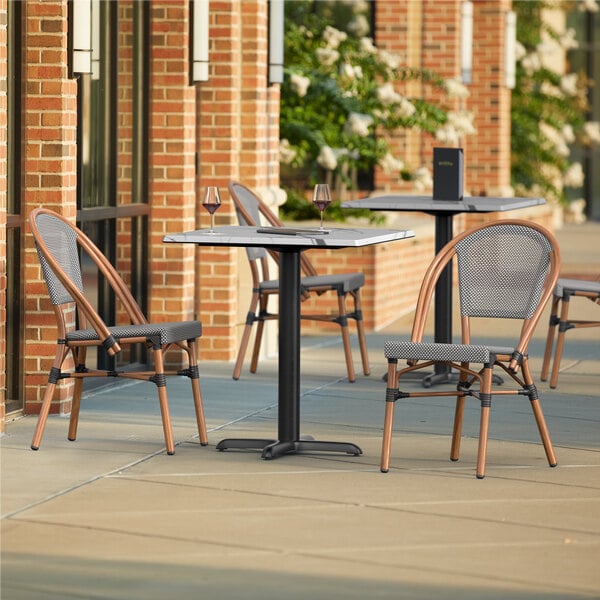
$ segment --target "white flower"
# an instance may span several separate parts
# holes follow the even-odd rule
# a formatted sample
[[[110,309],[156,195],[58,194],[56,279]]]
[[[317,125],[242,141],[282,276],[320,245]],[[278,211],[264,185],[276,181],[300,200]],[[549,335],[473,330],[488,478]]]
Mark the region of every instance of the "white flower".
[[[540,88],[540,92],[545,95],[549,97],[560,98],[564,98],[564,94],[561,89],[547,81],[543,81]]]
[[[423,191],[432,187],[433,181],[429,169],[425,167],[421,167],[416,170],[413,176],[414,186],[419,191]]]
[[[288,140],[284,138],[280,140],[279,149],[279,162],[283,164],[290,164],[296,156],[296,149],[292,148]]]
[[[290,84],[292,89],[300,98],[305,96],[310,85],[310,78],[295,73],[290,76]]]
[[[325,169],[330,171],[334,170],[337,166],[337,159],[335,153],[331,147],[327,146],[323,146],[317,158],[317,163]]]
[[[564,176],[564,185],[568,187],[574,188],[578,188],[582,186],[585,178],[582,166],[579,162],[576,162],[571,165],[567,171]]]
[[[323,33],[323,38],[327,44],[329,49],[337,49],[342,41],[344,41],[348,38],[346,33],[335,28],[327,25]]]
[[[444,87],[448,96],[451,98],[464,98],[469,97],[470,93],[468,89],[460,80],[455,78],[453,78],[444,80]]]
[[[579,43],[576,38],[576,32],[574,28],[569,28],[566,32],[561,35],[559,39],[559,42],[563,50],[567,50],[566,51],[579,48]]]
[[[522,66],[528,75],[532,75],[536,71],[538,71],[541,67],[541,62],[540,58],[538,54],[534,52],[526,55],[521,61]]]
[[[398,68],[400,64],[400,57],[396,55],[390,53],[384,50],[379,50],[379,57],[382,61],[389,69],[393,70]]]
[[[600,143],[600,123],[596,121],[589,121],[584,124],[583,128],[584,134],[587,139],[588,143],[593,144]]]
[[[522,58],[526,56],[527,52],[525,47],[521,42],[517,41],[516,40],[515,49],[515,57],[516,61],[520,61]]]
[[[565,142],[569,144],[574,142],[576,138],[573,128],[570,124],[566,124],[562,127],[561,132],[562,136]]]
[[[357,135],[361,137],[365,137],[369,135],[369,126],[373,124],[374,120],[372,116],[359,113],[351,113],[345,123],[344,130],[347,135]]]
[[[361,66],[359,65],[354,66],[349,63],[344,63],[341,68],[341,73],[350,80],[362,78],[363,74]]]
[[[373,43],[373,39],[366,37],[362,37],[359,42],[359,46],[362,51],[369,54],[375,54],[378,52],[377,48]]]
[[[339,58],[339,53],[335,50],[327,48],[317,48],[316,52],[317,60],[324,66],[330,66],[334,64]]]
[[[539,127],[541,133],[556,153],[562,156],[568,156],[570,152],[564,137],[561,132],[554,127],[544,122],[540,122]]]
[[[379,162],[379,165],[386,174],[395,174],[402,170],[405,164],[400,160],[396,159],[392,154],[388,152]]]
[[[577,85],[578,81],[578,77],[576,73],[564,75],[561,79],[560,84],[561,89],[569,96],[576,96],[578,92],[578,87]]]
[[[395,111],[396,115],[402,118],[408,119],[416,112],[416,108],[413,103],[405,98],[401,98],[401,100]]]
[[[579,10],[582,12],[587,11],[593,13],[598,12],[599,8],[596,0],[582,0],[580,4],[579,5]]]
[[[364,14],[360,14],[356,16],[349,22],[347,27],[349,31],[358,37],[366,35],[370,31],[370,27],[369,23],[367,19]]]
[[[400,103],[402,99],[402,96],[394,90],[393,83],[388,82],[378,87],[376,94],[377,94],[377,99],[385,106],[393,104]]]

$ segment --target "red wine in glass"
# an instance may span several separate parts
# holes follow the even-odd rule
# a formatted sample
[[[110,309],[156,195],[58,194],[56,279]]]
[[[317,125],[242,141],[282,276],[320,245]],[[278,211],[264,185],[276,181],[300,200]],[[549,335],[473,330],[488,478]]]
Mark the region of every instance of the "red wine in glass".
[[[314,189],[313,198],[313,204],[319,209],[320,213],[320,225],[319,230],[324,232],[323,221],[323,214],[325,210],[331,203],[331,196],[329,186],[328,184],[316,184]]]
[[[214,228],[214,214],[221,204],[220,194],[218,187],[214,186],[208,186],[205,191],[202,202],[203,207],[210,215],[211,222],[210,227],[208,233],[215,233]]]

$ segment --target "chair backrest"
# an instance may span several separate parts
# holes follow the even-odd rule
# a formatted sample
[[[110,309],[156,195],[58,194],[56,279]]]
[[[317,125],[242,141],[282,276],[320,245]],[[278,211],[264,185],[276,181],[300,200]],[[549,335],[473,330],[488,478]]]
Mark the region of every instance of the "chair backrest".
[[[51,301],[54,305],[58,305],[75,301],[71,291],[74,287],[82,293],[84,290],[77,242],[78,232],[55,213],[41,211],[32,216],[36,228],[32,228],[39,258]],[[45,256],[51,256],[61,270],[71,283],[71,285],[65,285],[57,276]]]
[[[234,202],[237,217],[239,225],[252,226],[260,226],[262,212],[261,207],[262,201],[249,188],[235,181],[228,182],[228,190]],[[266,257],[268,252],[263,248],[246,247],[246,250],[249,260],[259,260]]]
[[[552,267],[553,245],[547,233],[528,224],[506,223],[500,221],[492,226],[477,229],[455,243],[458,268],[461,314],[465,316],[523,319],[530,319],[537,309],[546,285],[546,279]]]
[[[130,291],[116,270],[90,239],[79,229],[59,214],[44,208],[39,208],[32,211],[29,216],[29,221],[51,301],[57,308],[57,315],[60,327],[66,328],[66,318],[60,309],[62,305],[75,303],[80,327],[93,327],[102,340],[111,338],[107,325],[86,297],[81,270],[80,251],[86,254],[94,263],[114,292],[130,323],[136,324],[147,323],[146,318]],[[113,339],[110,343],[114,350],[118,352],[118,345]]]
[[[230,181],[228,184],[228,189],[235,205],[237,218],[240,225],[259,226],[265,221],[271,226],[280,227],[284,225],[282,222],[259,197],[259,196],[246,186],[236,181]],[[305,253],[301,253],[301,266],[303,275],[308,276],[313,276],[317,275],[317,271],[308,258]],[[261,248],[247,248],[247,254],[250,261],[256,261],[260,259],[266,259],[267,251]],[[272,251],[268,253],[277,263],[278,257],[276,252]]]
[[[501,220],[488,223],[464,232],[457,236],[439,251],[425,274],[418,301],[412,337],[413,341],[422,341],[427,311],[433,296],[438,279],[456,256],[463,335],[463,342],[470,338],[469,318],[474,317],[523,320],[518,348],[525,351],[544,307],[552,295],[560,267],[560,252],[555,237],[543,227],[531,222],[520,220]]]

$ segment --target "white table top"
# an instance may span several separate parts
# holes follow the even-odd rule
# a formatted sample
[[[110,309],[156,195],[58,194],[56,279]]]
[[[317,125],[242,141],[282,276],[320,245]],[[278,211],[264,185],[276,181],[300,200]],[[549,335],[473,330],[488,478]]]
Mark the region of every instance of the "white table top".
[[[501,212],[545,204],[545,200],[540,198],[499,197],[479,196],[466,196],[460,201],[435,200],[430,196],[388,195],[381,195],[341,203],[342,208],[349,208],[391,211],[418,211],[436,213],[489,212]]]
[[[163,241],[169,243],[192,243],[205,246],[271,247],[283,250],[290,249],[319,247],[330,248],[360,247],[414,237],[414,232],[410,230],[398,230],[374,228],[327,228],[328,233],[319,233],[318,228],[298,227],[280,228],[287,233],[274,233],[278,228],[247,226],[224,226],[215,228],[215,233],[210,233],[205,229],[165,235]]]

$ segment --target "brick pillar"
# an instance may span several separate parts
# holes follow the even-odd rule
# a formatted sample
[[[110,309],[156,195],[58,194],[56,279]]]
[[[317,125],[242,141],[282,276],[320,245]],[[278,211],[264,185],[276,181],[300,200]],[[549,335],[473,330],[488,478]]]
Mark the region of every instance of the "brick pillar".
[[[26,3],[25,76],[26,81],[25,112],[24,205],[22,213],[27,214],[35,207],[44,206],[74,219],[76,208],[76,159],[77,81],[68,77],[67,33],[68,29],[67,2],[60,0],[31,0]],[[56,335],[55,320],[31,236],[25,235],[25,266],[24,277],[26,282],[24,348],[25,390],[26,412],[38,412],[56,347]],[[70,411],[72,384],[58,386],[52,412],[66,413]]]
[[[6,401],[6,295],[7,284],[6,253],[7,191],[6,185],[7,167],[7,97],[6,93],[7,85],[7,0],[0,0],[0,433],[4,433],[5,427]]]
[[[443,97],[443,104],[450,110],[467,110],[474,114],[475,135],[462,137],[461,144],[465,151],[465,191],[469,193],[494,195],[507,192],[510,181],[510,91],[504,85],[505,12],[511,9],[511,0],[474,0],[473,67],[472,83],[468,85],[470,96],[464,100]],[[378,0],[375,5],[377,30],[375,35],[378,46],[401,56],[402,63],[410,67],[429,69],[446,78],[460,77],[460,17],[462,0],[424,0],[420,2],[396,2],[392,0]],[[407,130],[394,138],[394,152],[412,167],[424,165],[432,169],[432,147],[441,144],[431,135]],[[401,91],[410,97],[422,97],[431,101],[440,100],[440,95],[429,86],[416,82],[411,82]],[[377,172],[377,187],[389,191],[410,191],[412,185],[403,183]]]
[[[469,109],[476,115],[474,124],[478,134],[466,137],[465,152],[467,171],[466,178],[471,192],[475,195],[506,195],[510,186],[510,173],[511,91],[504,84],[505,15],[511,8],[511,0],[496,0],[492,2],[477,0],[474,2],[473,83],[470,87],[471,95],[467,100]]]
[[[195,144],[194,134],[195,128],[194,90],[189,84],[189,30],[188,26],[189,4],[188,0],[152,1],[151,8],[151,50],[150,151],[150,199],[149,244],[151,271],[149,279],[149,319],[160,321],[189,319],[194,317],[194,247],[181,244],[164,244],[162,240],[166,233],[179,232],[195,228],[195,194],[194,190]]]
[[[266,0],[251,2],[240,0],[219,2],[214,0],[210,4],[210,80],[197,84],[199,176],[197,182],[197,222],[199,227],[207,227],[210,219],[200,205],[203,188],[208,185],[220,186],[223,205],[216,214],[216,225],[237,224],[234,208],[226,189],[229,179],[237,179],[260,192],[273,192],[279,182],[278,144],[279,132],[279,86],[267,86],[268,4]],[[202,358],[216,360],[232,360],[236,354],[250,291],[244,283],[246,264],[245,252],[239,249],[202,247],[198,250],[197,295],[197,312],[205,328],[201,342]]]

